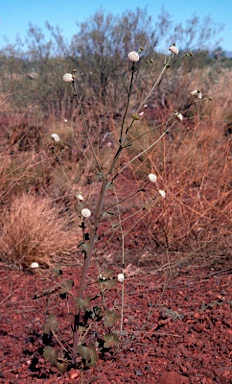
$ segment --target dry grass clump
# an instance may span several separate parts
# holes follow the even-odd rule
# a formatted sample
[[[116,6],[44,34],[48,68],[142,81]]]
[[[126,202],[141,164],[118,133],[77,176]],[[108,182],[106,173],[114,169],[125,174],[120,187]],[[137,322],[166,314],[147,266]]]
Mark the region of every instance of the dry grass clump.
[[[2,223],[2,234],[0,240],[0,246],[1,252],[0,257],[4,262],[24,267],[30,266],[32,262],[36,262],[43,266],[49,266],[61,259],[63,252],[71,250],[77,241],[77,234],[71,229],[67,230],[65,217],[59,214],[59,209],[51,206],[51,201],[46,198],[40,198],[26,194],[23,194],[15,199],[10,206],[3,214],[1,219]]]
[[[150,214],[145,211],[140,212],[145,217],[140,220],[139,225],[146,226],[147,238],[154,242],[157,246],[169,251],[191,252],[191,254],[201,254],[214,259],[231,253],[232,210],[231,187],[232,180],[231,175],[231,167],[232,163],[230,131],[226,131],[232,104],[231,93],[225,85],[225,79],[223,73],[216,81],[209,84],[203,83],[204,95],[209,88],[209,94],[213,97],[212,101],[193,106],[191,111],[185,114],[182,122],[177,122],[171,134],[167,135],[147,154],[138,158],[131,166],[132,173],[138,182],[144,181],[144,176],[151,172],[157,174],[158,178],[155,186],[149,186],[149,191],[154,197],[157,189],[164,189],[166,193],[166,198],[150,209]],[[153,143],[160,135],[160,131],[155,131],[152,135],[142,136],[134,146],[128,149],[131,157],[135,156],[139,149],[144,149]],[[147,129],[152,129],[151,122],[142,121],[132,133],[135,137]],[[196,88],[200,82],[197,77],[192,83],[192,89]],[[229,84],[232,80],[232,73],[227,73],[226,80]],[[136,231],[140,231],[140,227],[136,227]]]

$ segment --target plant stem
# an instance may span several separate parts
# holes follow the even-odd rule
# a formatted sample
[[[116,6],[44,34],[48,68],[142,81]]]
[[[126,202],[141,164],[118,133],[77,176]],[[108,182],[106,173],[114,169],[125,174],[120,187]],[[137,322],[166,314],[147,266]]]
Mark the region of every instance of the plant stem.
[[[127,102],[125,110],[122,121],[120,136],[120,144],[122,144],[123,132],[125,121],[127,114],[129,106],[131,94],[132,92],[132,88],[133,84],[134,74],[136,71],[135,67],[134,66],[134,62],[131,68],[131,76],[129,88],[127,99]]]
[[[96,212],[94,222],[90,232],[90,238],[87,251],[84,252],[84,259],[81,277],[78,294],[77,298],[83,298],[84,287],[90,263],[93,253],[95,243],[96,235],[99,223],[101,216],[106,190],[108,186],[108,176],[112,173],[115,166],[122,150],[124,149],[121,145],[117,151],[107,173],[106,177],[103,178],[101,190]],[[79,339],[79,333],[78,331],[80,319],[80,309],[75,305],[75,310],[73,336],[73,341],[72,360],[74,364],[76,362],[77,350]]]

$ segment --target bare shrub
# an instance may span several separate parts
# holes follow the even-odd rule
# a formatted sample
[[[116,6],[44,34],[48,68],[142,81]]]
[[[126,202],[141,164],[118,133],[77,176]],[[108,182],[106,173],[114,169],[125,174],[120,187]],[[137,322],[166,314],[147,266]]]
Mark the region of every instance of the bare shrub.
[[[61,259],[64,251],[69,251],[75,243],[77,235],[71,230],[65,228],[66,221],[63,215],[59,215],[59,209],[51,206],[51,201],[46,198],[39,198],[31,195],[23,194],[15,199],[8,210],[6,208],[1,219],[2,223],[2,235],[0,239],[1,251],[0,257],[5,262],[18,265],[24,267],[30,266],[32,262],[36,262],[40,265],[45,266],[49,266]]]

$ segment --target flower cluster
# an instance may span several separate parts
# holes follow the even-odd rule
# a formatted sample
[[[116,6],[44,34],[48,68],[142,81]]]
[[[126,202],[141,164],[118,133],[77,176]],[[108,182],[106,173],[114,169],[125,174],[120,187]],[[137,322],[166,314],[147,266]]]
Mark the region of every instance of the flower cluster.
[[[179,51],[175,44],[174,43],[168,48],[170,52],[171,52],[175,55],[177,55]]]
[[[118,282],[123,283],[125,278],[123,273],[119,273],[117,277]]]
[[[155,183],[156,183],[157,179],[157,176],[156,175],[151,173],[151,174],[148,175],[148,178],[150,182]],[[164,190],[157,190],[157,192],[162,196],[160,197],[165,198],[166,196],[166,194]]]
[[[81,210],[81,215],[85,218],[89,218],[91,215],[91,211],[87,208],[85,208]]]
[[[155,183],[157,180],[157,176],[154,174],[149,174],[148,177],[149,181],[153,183]]]
[[[191,92],[191,95],[199,99],[202,99],[202,94],[199,90],[195,90]]]
[[[32,262],[30,266],[32,269],[36,269],[39,268],[39,264],[36,262]]]
[[[70,83],[74,80],[72,74],[68,73],[66,73],[65,75],[64,73],[63,80],[65,82]]]
[[[132,62],[138,62],[140,58],[138,52],[134,51],[130,52],[128,55],[128,59]]]

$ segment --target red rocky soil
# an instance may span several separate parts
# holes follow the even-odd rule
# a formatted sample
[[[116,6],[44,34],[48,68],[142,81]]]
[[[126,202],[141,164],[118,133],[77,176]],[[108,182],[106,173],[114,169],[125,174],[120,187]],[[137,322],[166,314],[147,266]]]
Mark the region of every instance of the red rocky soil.
[[[84,371],[82,376],[79,370],[71,369],[63,375],[59,373],[56,367],[52,367],[42,356],[43,342],[43,326],[46,314],[46,298],[33,299],[35,294],[39,294],[52,285],[42,279],[40,273],[31,273],[27,271],[11,270],[2,265],[0,269],[0,282],[1,286],[0,309],[1,322],[0,383],[100,383],[152,383],[161,384],[214,383],[227,384],[232,383],[232,318],[231,314],[232,300],[232,277],[230,268],[219,271],[207,267],[185,266],[170,277],[167,271],[157,271],[152,263],[141,269],[132,265],[128,267],[125,285],[125,298],[123,334],[119,347],[99,358],[96,367]],[[66,336],[70,329],[68,312],[66,300],[61,301],[55,295],[49,303],[52,313],[56,313],[60,327]],[[113,305],[120,310],[121,285],[117,282],[114,288],[109,292],[107,302],[111,309]],[[62,278],[71,278],[74,268],[64,266]],[[96,266],[91,266],[89,276],[96,276]],[[78,286],[79,266],[74,281],[74,288]],[[121,272],[113,266],[116,275]],[[49,276],[49,271],[43,271],[43,275]],[[112,261],[108,267],[112,268]]]

